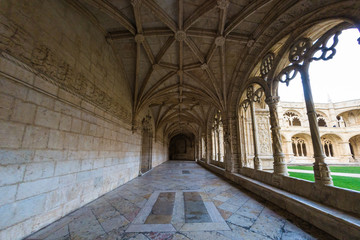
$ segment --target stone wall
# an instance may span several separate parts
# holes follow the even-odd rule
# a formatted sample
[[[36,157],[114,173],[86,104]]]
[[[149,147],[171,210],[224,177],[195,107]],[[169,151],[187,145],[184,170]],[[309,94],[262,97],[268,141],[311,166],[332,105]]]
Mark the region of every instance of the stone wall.
[[[0,239],[20,239],[134,178],[138,176],[141,146],[141,133],[131,131],[131,93],[116,62],[111,46],[105,41],[105,37],[94,28],[86,18],[74,9],[66,5],[66,1],[40,1],[34,0],[30,9],[25,1],[1,1],[0,16],[0,166]],[[162,139],[153,143],[153,168],[167,160],[167,145]]]
[[[129,85],[124,76],[123,69],[118,60],[111,45],[105,40],[105,31],[91,21],[91,16],[67,3],[67,1],[51,1],[35,0],[30,2],[5,0],[1,2],[0,13],[0,49],[32,68],[40,75],[47,77],[48,81],[61,88],[91,102],[105,111],[126,121],[131,122],[132,97]]]
[[[2,57],[0,61],[1,76],[0,81],[0,193],[0,239],[16,239],[23,237],[81,206],[137,176],[139,171],[139,163],[141,135],[137,133],[133,134],[130,125],[126,124],[84,101],[48,83],[32,73],[27,71]],[[153,146],[153,163],[154,167],[167,160],[167,145],[158,140]],[[81,103],[78,105],[67,101],[66,99]],[[15,76],[6,75],[6,71],[14,73]]]

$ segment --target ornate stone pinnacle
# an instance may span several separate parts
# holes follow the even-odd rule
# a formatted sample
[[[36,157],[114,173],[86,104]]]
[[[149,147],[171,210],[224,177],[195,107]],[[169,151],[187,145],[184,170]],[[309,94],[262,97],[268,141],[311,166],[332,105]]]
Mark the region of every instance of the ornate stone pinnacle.
[[[160,69],[161,68],[159,64],[153,64],[152,67],[154,71],[155,69],[155,71]]]
[[[204,70],[208,69],[208,67],[207,63],[203,63],[200,67],[203,71]]]
[[[223,10],[227,8],[228,8],[229,4],[229,0],[217,0],[217,5],[219,9],[223,9]]]
[[[215,45],[218,46],[223,46],[225,42],[225,38],[223,36],[219,36],[215,38]]]
[[[144,38],[143,34],[136,34],[134,40],[135,38],[135,42],[140,43],[142,43],[143,42],[145,38]]]
[[[186,32],[181,30],[178,30],[175,34],[175,39],[178,41],[184,41],[186,38]]]

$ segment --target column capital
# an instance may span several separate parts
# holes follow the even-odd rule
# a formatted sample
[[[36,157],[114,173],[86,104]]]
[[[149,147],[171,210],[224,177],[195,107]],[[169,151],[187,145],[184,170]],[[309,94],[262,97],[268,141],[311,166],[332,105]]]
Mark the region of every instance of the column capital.
[[[266,101],[265,99],[266,104],[271,105],[278,104],[280,100],[280,97],[278,96],[273,96],[266,98]]]

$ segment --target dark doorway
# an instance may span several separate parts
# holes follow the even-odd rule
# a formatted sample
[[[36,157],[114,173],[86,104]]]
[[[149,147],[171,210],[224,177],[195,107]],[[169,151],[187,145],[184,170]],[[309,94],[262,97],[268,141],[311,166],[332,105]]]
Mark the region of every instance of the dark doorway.
[[[171,139],[169,147],[169,159],[172,160],[193,160],[195,159],[195,155],[194,136],[192,135],[178,134]]]

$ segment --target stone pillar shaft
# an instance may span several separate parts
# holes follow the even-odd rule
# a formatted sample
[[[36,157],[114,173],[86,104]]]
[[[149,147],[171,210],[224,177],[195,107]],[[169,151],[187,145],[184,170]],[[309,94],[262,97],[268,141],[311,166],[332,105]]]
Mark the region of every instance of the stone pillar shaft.
[[[322,146],[320,136],[317,120],[317,117],[314,104],[310,83],[310,79],[308,71],[309,64],[305,63],[300,71],[303,87],[304,96],[306,105],[312,141],[314,153],[315,162],[313,167],[314,167],[315,182],[325,185],[333,185],[329,167],[325,162],[325,157]]]
[[[277,105],[279,101],[279,97],[272,97],[265,100],[269,107],[270,117],[271,130],[272,138],[273,156],[274,158],[274,174],[288,176],[288,173],[286,164],[284,159],[285,159],[282,148],[282,142],[281,138],[279,120],[278,118]]]
[[[250,107],[252,122],[253,135],[254,149],[254,169],[259,170],[263,169],[262,168],[261,162],[258,156],[259,147],[258,146],[258,134],[256,121],[255,110],[254,102],[252,100],[250,103]]]
[[[231,126],[231,120],[228,118],[224,118],[222,122],[223,130],[223,135],[224,145],[223,149],[224,153],[224,158],[225,170],[229,172],[237,172],[237,165],[234,160],[232,154],[231,147],[232,141],[230,132]]]

